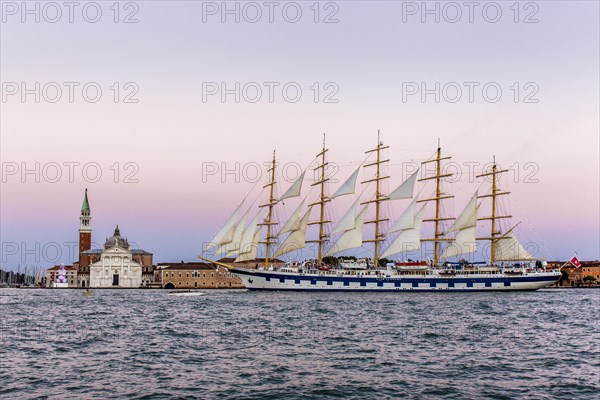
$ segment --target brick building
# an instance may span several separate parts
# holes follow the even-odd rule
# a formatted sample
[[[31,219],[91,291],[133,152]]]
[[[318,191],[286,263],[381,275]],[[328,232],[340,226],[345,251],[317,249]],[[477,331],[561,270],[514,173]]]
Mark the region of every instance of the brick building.
[[[242,282],[237,278],[233,278],[229,272],[224,268],[217,268],[209,264],[201,262],[191,262],[187,263],[182,262],[178,263],[158,263],[156,269],[156,278],[163,288],[171,289],[190,288],[244,288]]]
[[[584,286],[598,286],[600,283],[600,261],[597,260],[593,261],[580,261],[581,265],[579,269],[569,262],[553,261],[548,261],[548,268],[559,269],[563,272],[563,276],[559,282],[559,286],[575,287]],[[589,276],[593,277],[596,281],[583,280]]]

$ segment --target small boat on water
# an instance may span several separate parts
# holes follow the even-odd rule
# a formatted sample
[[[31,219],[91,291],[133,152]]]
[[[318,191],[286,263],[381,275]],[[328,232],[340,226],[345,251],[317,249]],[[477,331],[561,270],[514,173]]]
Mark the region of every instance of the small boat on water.
[[[92,290],[88,289],[87,289],[83,291],[83,295],[86,296],[92,296],[93,294]]]
[[[202,296],[205,294],[202,292],[191,290],[174,290],[176,291],[172,291],[168,292],[168,295],[171,296],[185,297],[190,296]]]

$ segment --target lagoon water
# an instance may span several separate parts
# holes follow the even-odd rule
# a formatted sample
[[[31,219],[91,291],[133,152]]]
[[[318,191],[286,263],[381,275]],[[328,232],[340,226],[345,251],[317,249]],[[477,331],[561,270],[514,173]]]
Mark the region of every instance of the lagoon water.
[[[322,398],[507,399],[596,399],[600,397],[600,290],[586,289],[504,293],[293,293],[212,290],[200,297],[173,297],[160,290],[95,290],[93,296],[84,297],[81,290],[0,289],[0,398],[14,399],[33,398],[157,398]]]

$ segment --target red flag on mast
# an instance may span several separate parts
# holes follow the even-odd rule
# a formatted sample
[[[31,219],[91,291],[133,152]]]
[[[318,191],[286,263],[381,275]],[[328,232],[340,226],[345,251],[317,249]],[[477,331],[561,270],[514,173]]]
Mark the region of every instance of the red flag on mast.
[[[570,263],[574,265],[577,268],[581,267],[581,263],[580,262],[576,256],[574,256],[570,261]]]

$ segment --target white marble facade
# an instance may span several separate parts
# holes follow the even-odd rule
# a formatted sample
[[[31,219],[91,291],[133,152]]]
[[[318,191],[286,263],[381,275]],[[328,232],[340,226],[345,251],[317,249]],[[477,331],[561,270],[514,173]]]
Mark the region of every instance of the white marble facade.
[[[90,287],[101,288],[139,288],[142,283],[142,265],[134,261],[126,238],[121,237],[117,226],[114,236],[107,239],[99,261],[95,262],[90,265]]]

